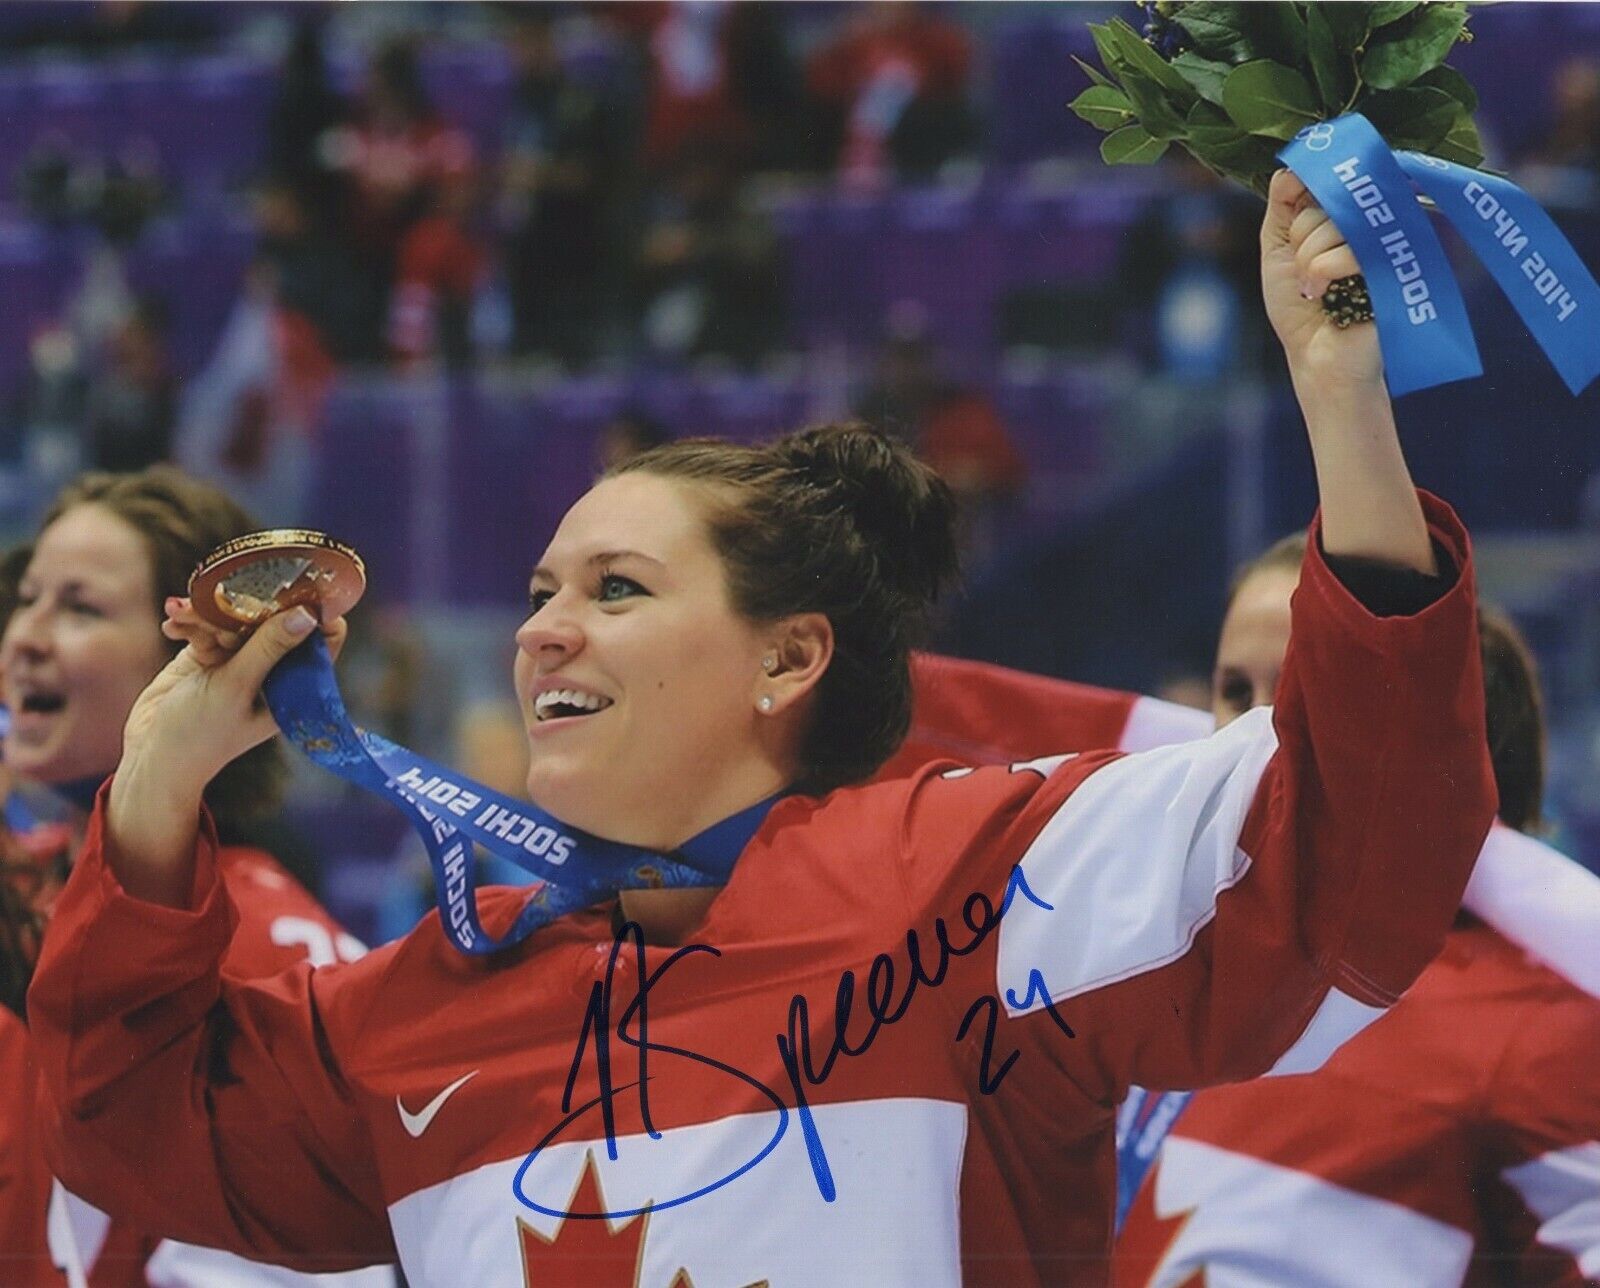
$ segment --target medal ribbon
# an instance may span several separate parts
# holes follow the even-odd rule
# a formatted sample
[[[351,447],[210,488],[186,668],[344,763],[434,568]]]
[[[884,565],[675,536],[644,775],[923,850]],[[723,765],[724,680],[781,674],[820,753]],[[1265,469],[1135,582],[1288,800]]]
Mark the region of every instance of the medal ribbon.
[[[1509,181],[1497,176],[1415,152],[1396,153],[1402,169],[1453,224],[1511,302],[1573,394],[1578,395],[1600,372],[1600,288],[1569,242],[1538,203]]]
[[[1141,1185],[1174,1123],[1193,1095],[1192,1091],[1152,1092],[1134,1085],[1129,1091],[1119,1110],[1116,1133],[1117,1187],[1115,1228],[1119,1233]]]
[[[527,802],[508,797],[352,724],[342,701],[325,641],[317,634],[277,663],[262,690],[279,728],[316,764],[396,804],[408,817],[424,842],[433,872],[442,925],[461,952],[481,956],[516,943],[555,918],[608,899],[622,889],[725,885],[739,856],[777,798],[764,800],[698,834],[670,855],[600,838],[573,828]],[[540,878],[511,929],[498,940],[487,935],[478,919],[472,841]]]
[[[1303,180],[1346,238],[1360,264],[1370,293],[1390,391],[1395,396],[1483,374],[1477,348],[1455,277],[1412,187],[1420,188],[1459,231],[1511,301],[1574,395],[1600,373],[1600,289],[1565,237],[1533,199],[1505,179],[1415,152],[1392,152],[1374,127],[1357,112],[1305,127],[1277,156]]]

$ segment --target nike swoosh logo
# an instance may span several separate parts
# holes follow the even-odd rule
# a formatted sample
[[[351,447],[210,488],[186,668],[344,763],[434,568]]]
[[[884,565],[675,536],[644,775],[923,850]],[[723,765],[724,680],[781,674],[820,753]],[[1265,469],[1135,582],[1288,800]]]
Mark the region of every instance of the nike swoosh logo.
[[[476,1068],[442,1090],[419,1112],[415,1114],[408,1112],[398,1094],[396,1098],[396,1105],[403,1127],[412,1138],[419,1138],[427,1129],[448,1098],[479,1072]]]

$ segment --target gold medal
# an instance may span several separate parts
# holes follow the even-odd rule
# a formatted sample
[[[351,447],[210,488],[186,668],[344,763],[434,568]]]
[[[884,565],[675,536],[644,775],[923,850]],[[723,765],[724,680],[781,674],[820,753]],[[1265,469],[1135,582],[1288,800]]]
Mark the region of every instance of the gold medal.
[[[272,529],[239,536],[212,551],[191,576],[188,593],[197,613],[209,623],[230,631],[248,631],[275,613],[299,605],[307,606],[323,623],[345,614],[360,600],[367,584],[363,561],[353,549],[320,532],[303,529]]]

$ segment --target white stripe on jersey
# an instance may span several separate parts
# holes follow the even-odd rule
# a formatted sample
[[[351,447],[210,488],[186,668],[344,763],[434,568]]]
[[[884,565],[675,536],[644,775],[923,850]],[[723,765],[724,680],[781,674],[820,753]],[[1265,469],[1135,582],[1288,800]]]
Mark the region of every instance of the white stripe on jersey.
[[[1148,696],[1139,696],[1132,705],[1119,744],[1121,750],[1134,753],[1207,737],[1214,731],[1214,719],[1211,713]]]
[[[150,1288],[393,1288],[396,1276],[389,1266],[377,1266],[355,1271],[318,1274],[298,1272],[278,1266],[250,1261],[225,1251],[163,1240],[147,1263],[146,1274]]]
[[[1175,1235],[1148,1288],[1176,1288],[1200,1271],[1207,1288],[1370,1288],[1377,1285],[1411,1288],[1459,1288],[1468,1266],[1474,1240],[1464,1231],[1395,1203],[1351,1191],[1309,1175],[1189,1139],[1174,1137],[1165,1142],[1156,1172],[1154,1201],[1157,1217],[1172,1221]]]
[[[1276,1076],[1309,1073],[1321,1068],[1339,1047],[1387,1012],[1385,1008],[1366,1005],[1334,988],[1328,994],[1297,1041],[1264,1076]]]
[[[522,1158],[491,1163],[413,1193],[390,1205],[390,1219],[405,1275],[414,1288],[459,1288],[463,1267],[471,1267],[475,1284],[508,1285],[524,1283],[519,1221],[542,1247],[572,1225],[602,1226],[626,1248],[643,1235],[637,1284],[668,1286],[682,1269],[697,1288],[736,1288],[766,1280],[775,1285],[871,1284],[876,1288],[958,1288],[961,1272],[959,1192],[968,1121],[965,1104],[918,1098],[814,1104],[811,1109],[837,1184],[837,1200],[829,1204],[818,1191],[801,1129],[791,1110],[787,1130],[771,1154],[724,1187],[681,1205],[618,1221],[562,1221],[519,1203],[511,1188]],[[613,1162],[603,1139],[556,1144],[542,1152],[524,1180],[522,1193],[545,1206],[559,1209],[570,1202],[591,1157],[606,1211],[624,1211],[689,1193],[731,1173],[762,1150],[777,1128],[777,1113],[735,1115],[701,1124],[662,1129],[659,1142],[642,1134],[619,1137]]]
[[[1126,756],[1090,774],[1044,827],[1020,861],[1030,888],[1056,909],[1068,909],[1082,929],[1063,935],[1061,919],[1021,898],[1015,900],[999,930],[998,990],[1013,1017],[1044,1005],[1028,981],[1037,968],[1056,1002],[1168,964],[1182,956],[1215,913],[1218,894],[1242,879],[1251,862],[1237,842],[1264,770],[1278,747],[1269,708],[1257,708],[1206,739]],[[1021,1011],[1008,1005],[1011,994],[1034,1003]]]
[[[1587,1278],[1600,1279],[1600,1142],[1590,1142],[1550,1152],[1504,1171],[1502,1177],[1522,1195],[1524,1203],[1542,1221],[1536,1237],[1541,1244],[1571,1253]]]
[[[391,1267],[382,1266],[342,1273],[308,1274],[273,1265],[249,1261],[228,1252],[165,1240],[160,1242],[144,1268],[150,1288],[392,1288],[395,1281]],[[69,1288],[81,1288],[93,1273],[112,1223],[105,1213],[67,1190],[57,1180],[53,1185],[49,1214],[49,1244],[54,1262],[66,1272]]]
[[[66,1272],[70,1288],[78,1288],[87,1282],[87,1274],[95,1264],[110,1228],[110,1220],[107,1215],[65,1189],[59,1180],[53,1180],[47,1221],[48,1241],[53,1261]]]
[[[1535,958],[1593,997],[1600,995],[1600,878],[1537,839],[1497,824],[1491,830],[1465,892],[1464,905]]]

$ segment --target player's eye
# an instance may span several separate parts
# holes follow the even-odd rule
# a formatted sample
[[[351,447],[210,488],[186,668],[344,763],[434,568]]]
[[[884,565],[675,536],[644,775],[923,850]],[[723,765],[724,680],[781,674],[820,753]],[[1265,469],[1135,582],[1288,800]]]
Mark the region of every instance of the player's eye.
[[[602,603],[617,602],[636,595],[649,595],[648,591],[639,583],[630,578],[613,573],[606,573],[601,576],[598,598]]]
[[[544,589],[530,591],[527,599],[528,611],[530,616],[537,614],[550,600],[553,596],[554,592]]]
[[[1253,699],[1253,686],[1244,676],[1232,675],[1222,678],[1217,691],[1221,702],[1227,709],[1242,713],[1250,709]]]

